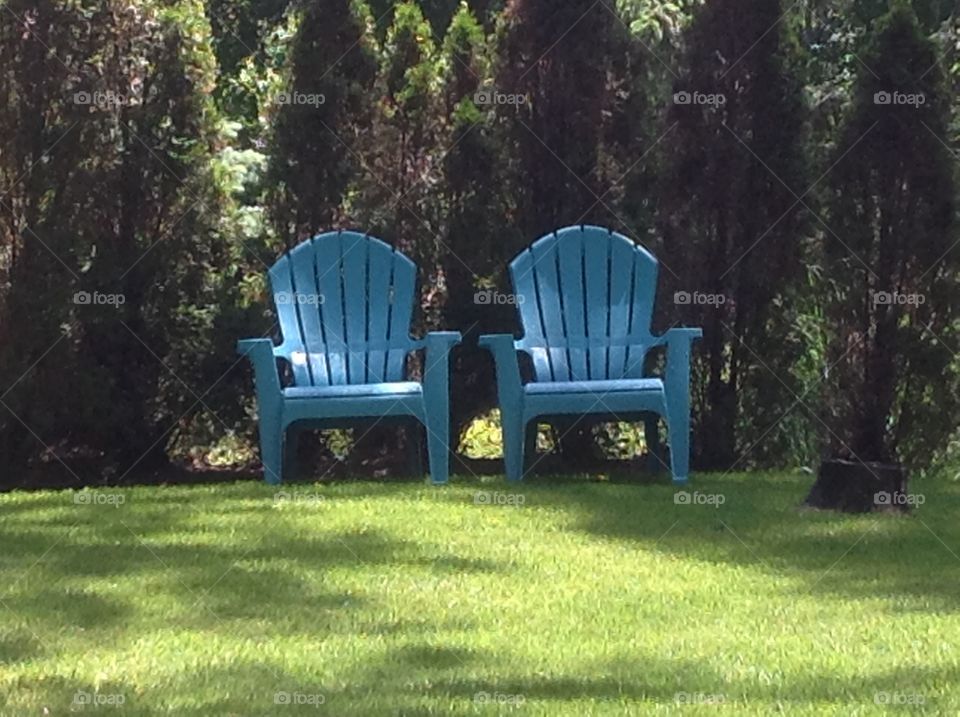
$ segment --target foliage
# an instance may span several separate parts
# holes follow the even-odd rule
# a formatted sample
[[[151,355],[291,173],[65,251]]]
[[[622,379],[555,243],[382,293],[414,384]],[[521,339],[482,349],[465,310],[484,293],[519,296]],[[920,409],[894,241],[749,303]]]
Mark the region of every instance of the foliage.
[[[695,8],[702,4],[703,0],[619,0],[616,4],[631,31],[646,42],[659,44],[676,40],[694,12]]]
[[[949,90],[939,65],[936,46],[923,33],[911,8],[898,2],[876,26],[837,150],[837,167],[830,179],[830,232],[823,237],[828,269],[824,286],[831,374],[826,401],[834,421],[829,421],[831,452],[868,460],[903,459],[914,465],[923,465],[944,446],[958,419],[956,346],[958,310],[956,287],[960,263],[955,244],[957,197],[956,168],[949,154],[943,151],[949,125]]]
[[[619,422],[600,424],[595,430],[596,436],[601,454],[605,459],[620,460],[629,460],[637,457],[644,453],[647,449],[643,431],[643,424]]]
[[[260,94],[254,84],[258,78],[283,65],[283,56],[277,56],[276,33],[284,31],[287,19],[297,16],[292,10],[301,3],[290,0],[210,0],[206,6],[213,36],[213,48],[217,58],[219,72],[215,97],[221,110],[227,115],[237,120],[255,136],[257,132],[257,120],[260,109]]]
[[[705,326],[706,338],[696,345],[693,384],[696,460],[700,467],[810,463],[827,424],[833,453],[855,447],[920,466],[957,450],[957,319],[949,288],[957,279],[953,253],[956,184],[950,154],[960,149],[960,60],[960,20],[955,2],[910,0],[915,17],[892,44],[892,17],[911,17],[901,3],[891,17],[887,0],[814,0],[800,4],[736,0],[638,0],[551,2],[544,0],[209,0],[12,0],[0,15],[0,467],[66,464],[82,477],[120,474],[136,462],[244,463],[257,443],[249,372],[236,369],[235,339],[276,333],[264,273],[281,251],[317,231],[350,226],[382,236],[417,261],[422,301],[415,330],[460,329],[467,339],[453,354],[452,434],[493,429],[486,417],[496,401],[492,361],[475,343],[476,335],[517,329],[514,305],[477,300],[478,290],[508,291],[506,264],[528,242],[566,223],[589,222],[609,226],[650,249],[661,261],[656,332],[679,323]],[[641,448],[643,428],[613,424],[556,431],[571,469],[582,456],[634,455]],[[399,449],[379,428],[357,442],[347,432],[325,434],[325,456],[369,458]],[[885,84],[920,84],[931,99],[915,112],[873,105],[870,93]],[[924,293],[928,302],[899,312],[869,304],[869,292],[892,286]],[[677,91],[724,94],[723,105],[672,104]],[[723,306],[673,303],[676,291],[724,296]],[[73,303],[80,291],[125,297],[118,307]],[[115,99],[83,105],[73,101],[79,91]]]
[[[441,81],[439,102],[443,118],[438,144],[445,149],[438,188],[440,223],[438,271],[446,291],[439,326],[463,332],[466,341],[456,354],[453,376],[452,435],[458,435],[468,420],[494,404],[492,365],[487,354],[474,343],[477,336],[510,326],[514,306],[491,306],[477,302],[477,291],[494,286],[514,249],[522,240],[505,218],[510,206],[504,188],[503,138],[496,125],[493,105],[481,101],[492,73],[492,49],[471,10],[463,3],[445,36],[441,56]]]
[[[464,429],[460,435],[460,440],[457,452],[471,459],[498,459],[503,457],[503,448],[500,415],[499,409],[494,409],[489,412],[473,419]],[[553,452],[556,446],[548,426],[540,425],[537,436],[537,451],[543,453]],[[618,436],[622,442],[629,442],[636,437],[624,423],[621,427],[622,433]],[[622,457],[615,444],[611,444],[610,456]]]
[[[699,416],[696,463],[705,468],[728,468],[741,460],[784,460],[789,454],[775,430],[789,405],[801,392],[797,363],[812,344],[799,318],[804,313],[800,289],[804,282],[804,194],[808,187],[805,150],[805,105],[796,69],[796,47],[789,31],[778,22],[784,8],[766,0],[725,0],[705,5],[696,16],[687,36],[683,71],[675,87],[664,144],[669,163],[661,189],[660,223],[663,239],[661,258],[668,320],[705,328],[696,372],[704,377],[694,389],[695,415]],[[778,434],[789,438],[789,429]]]
[[[495,409],[487,415],[478,417],[468,424],[461,436],[458,452],[470,458],[477,459],[491,459],[502,458],[503,454],[502,436],[499,409]]]
[[[375,107],[371,126],[357,146],[357,151],[362,160],[362,171],[356,176],[347,210],[352,220],[372,233],[389,239],[417,263],[421,271],[430,272],[436,260],[435,233],[435,207],[431,199],[431,190],[436,183],[438,157],[435,151],[438,127],[436,110],[439,70],[437,51],[429,24],[425,21],[418,5],[413,1],[397,4],[379,59],[379,72],[376,86],[378,99]]]
[[[372,109],[371,93],[376,77],[376,49],[369,39],[367,10],[361,1],[339,0],[331,3],[308,3],[302,13],[289,51],[287,88],[274,99],[278,103],[270,147],[269,204],[278,235],[286,248],[338,223],[340,205],[351,181],[358,170],[354,145],[368,126]]]
[[[435,37],[441,38],[449,27],[460,8],[466,4],[471,13],[486,24],[490,22],[502,8],[503,0],[470,0],[468,4],[461,0],[422,0],[418,4]],[[372,0],[370,4],[373,16],[376,20],[378,34],[382,37],[395,20],[396,0]]]
[[[498,104],[498,118],[508,137],[507,154],[516,201],[514,223],[518,225],[524,237],[535,238],[558,227],[582,222],[621,225],[602,200],[606,182],[619,176],[606,160],[605,138],[616,106],[616,61],[626,50],[626,30],[607,7],[585,0],[564,4],[560,9],[545,0],[513,0],[506,9],[500,51],[501,58],[493,90],[515,98],[515,102]],[[607,52],[595,52],[599,45]]]
[[[199,1],[128,4],[110,1],[97,4],[10,2],[3,9],[18,21],[0,24],[0,93],[2,97],[0,167],[5,196],[0,224],[0,237],[6,253],[9,284],[0,318],[0,384],[11,387],[3,400],[9,409],[0,420],[0,463],[83,458],[117,471],[164,460],[166,443],[206,406],[202,395],[215,379],[206,373],[212,351],[222,349],[214,326],[230,305],[221,303],[222,276],[214,270],[224,264],[225,250],[217,232],[223,197],[210,163],[218,141],[216,112],[210,100],[215,68],[206,20]]]

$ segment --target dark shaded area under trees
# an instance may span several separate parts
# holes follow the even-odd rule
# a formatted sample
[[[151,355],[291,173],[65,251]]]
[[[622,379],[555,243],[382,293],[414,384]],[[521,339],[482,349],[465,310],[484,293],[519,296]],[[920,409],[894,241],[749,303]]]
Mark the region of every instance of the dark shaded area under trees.
[[[71,482],[124,481],[174,464],[209,467],[253,461],[254,425],[250,374],[232,351],[236,337],[275,333],[264,273],[280,252],[321,230],[363,228],[401,248],[420,266],[421,303],[415,329],[459,329],[467,338],[454,357],[452,415],[454,435],[495,406],[492,361],[474,345],[477,334],[517,329],[512,306],[477,303],[476,291],[509,289],[505,265],[519,249],[553,228],[580,222],[605,225],[640,242],[661,260],[656,330],[680,323],[705,327],[693,368],[694,466],[699,470],[812,465],[825,457],[902,462],[915,471],[955,459],[958,422],[957,175],[960,20],[952,3],[929,0],[849,0],[801,4],[748,0],[679,3],[518,0],[458,2],[226,0],[160,2],[8,0],[0,24],[0,488],[52,473]],[[394,469],[404,443],[392,430],[378,430],[349,450],[350,438],[328,436],[312,448],[313,465],[343,465],[338,474]],[[619,426],[566,426],[555,431],[566,467],[588,467],[633,445]]]

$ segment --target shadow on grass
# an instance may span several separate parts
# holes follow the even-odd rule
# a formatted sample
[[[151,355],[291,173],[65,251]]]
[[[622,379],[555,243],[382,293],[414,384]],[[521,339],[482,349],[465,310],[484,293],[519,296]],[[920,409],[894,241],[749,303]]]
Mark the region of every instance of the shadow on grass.
[[[908,516],[885,513],[853,515],[802,508],[802,503],[813,481],[812,476],[772,474],[697,475],[687,487],[674,487],[664,475],[656,483],[646,483],[649,476],[621,473],[584,476],[536,476],[519,483],[510,483],[497,476],[457,477],[451,486],[432,489],[425,497],[444,505],[474,505],[478,491],[523,497],[523,507],[561,512],[567,529],[633,544],[645,549],[703,561],[756,568],[775,576],[800,581],[800,591],[842,598],[877,598],[897,601],[897,611],[957,612],[960,606],[960,510],[960,483],[927,479],[913,487],[927,499],[922,507]],[[422,493],[410,494],[410,486],[342,485],[347,492],[334,499],[349,501],[387,495],[423,499]],[[714,503],[677,503],[680,491]],[[498,510],[489,505],[477,509]]]
[[[958,682],[958,669],[905,667],[851,679],[831,674],[794,673],[769,686],[752,679],[726,680],[708,661],[666,659],[660,655],[584,664],[573,674],[527,670],[502,661],[502,655],[429,642],[437,632],[470,630],[470,615],[391,620],[376,610],[377,586],[364,595],[324,588],[326,573],[361,566],[375,568],[373,575],[417,571],[433,578],[465,573],[498,574],[513,568],[490,559],[467,558],[358,525],[356,530],[323,531],[325,510],[365,499],[429,500],[436,511],[447,505],[476,507],[478,523],[492,506],[474,506],[477,490],[523,494],[524,508],[548,512],[563,529],[682,558],[747,567],[796,581],[802,591],[834,598],[906,599],[901,610],[956,611],[960,597],[960,558],[960,527],[955,520],[960,488],[946,483],[923,485],[928,503],[912,517],[855,516],[799,510],[810,480],[759,475],[701,476],[686,491],[724,497],[720,506],[675,503],[675,489],[666,483],[643,486],[573,478],[536,478],[524,484],[460,479],[448,488],[413,488],[410,484],[356,483],[307,488],[325,497],[318,507],[288,512],[273,505],[274,487],[239,484],[125,493],[131,500],[120,508],[75,505],[69,493],[31,495],[25,500],[2,505],[0,569],[14,580],[0,596],[23,622],[0,630],[0,665],[12,666],[56,651],[36,638],[78,628],[96,634],[105,648],[130,649],[130,634],[172,604],[180,608],[164,616],[173,629],[262,639],[267,623],[270,638],[347,634],[391,637],[406,644],[371,649],[361,668],[341,671],[333,685],[282,669],[282,655],[256,662],[206,666],[164,678],[172,686],[136,692],[128,685],[110,683],[97,686],[57,677],[40,678],[29,687],[59,714],[66,712],[77,691],[125,695],[124,714],[151,714],[163,707],[183,715],[271,713],[277,693],[323,694],[325,712],[341,715],[419,714],[458,713],[497,713],[497,704],[479,705],[477,695],[521,696],[526,700],[676,703],[678,693],[722,694],[728,703],[742,698],[792,705],[871,703],[879,692],[922,693],[925,685]],[[160,601],[144,608],[116,597],[110,583],[131,576]],[[282,714],[317,714],[316,705],[287,705]],[[785,600],[798,589],[783,586]],[[437,697],[450,711],[437,712]]]
[[[61,630],[98,631],[106,644],[123,645],[123,629],[157,618],[157,609],[179,628],[203,631],[228,628],[253,633],[269,622],[274,635],[346,633],[357,628],[387,632],[434,629],[432,624],[364,622],[363,615],[373,611],[366,596],[325,589],[329,571],[372,567],[374,581],[388,573],[433,576],[494,572],[508,569],[495,561],[461,556],[438,547],[426,552],[422,545],[362,526],[354,530],[322,530],[325,518],[337,505],[333,500],[287,508],[274,503],[275,488],[237,484],[208,491],[200,488],[138,489],[122,492],[129,500],[117,507],[75,504],[72,492],[33,494],[0,505],[0,541],[6,548],[0,556],[0,573],[5,579],[0,595],[0,610],[23,621],[0,630],[0,664],[21,663],[51,651],[35,635],[52,635]],[[133,579],[150,598],[140,603],[114,588],[116,581]],[[454,628],[469,627],[467,620],[450,621]]]
[[[759,684],[753,679],[727,679],[706,662],[689,659],[669,659],[655,655],[584,663],[577,674],[519,674],[515,667],[506,674],[495,655],[425,643],[416,643],[390,650],[365,662],[363,667],[337,675],[337,686],[295,677],[283,671],[258,665],[242,665],[239,670],[250,677],[248,684],[259,684],[279,692],[322,695],[324,709],[331,714],[351,716],[466,714],[523,714],[536,703],[589,701],[609,706],[611,715],[641,713],[639,703],[669,705],[678,711],[689,707],[691,700],[715,700],[721,703],[754,702],[788,709],[830,706],[840,714],[864,704],[873,705],[893,694],[923,701],[923,708],[935,712],[940,708],[923,694],[930,685],[958,682],[960,670],[913,667],[848,677],[827,673],[806,673],[777,683]],[[250,708],[237,698],[214,697],[180,713],[190,715],[225,714]],[[232,670],[205,670],[185,682],[186,692],[204,696],[204,687],[223,679],[236,679]],[[266,696],[252,693],[250,701],[263,704]]]
[[[960,487],[956,483],[925,481],[918,490],[923,490],[927,503],[913,514],[905,516],[884,513],[855,515],[801,508],[812,478],[787,478],[758,474],[746,476],[698,476],[689,487],[677,488],[664,484],[645,487],[594,483],[584,479],[536,480],[516,486],[504,486],[501,490],[525,493],[526,505],[561,510],[568,518],[570,528],[603,538],[627,542],[649,550],[716,563],[727,563],[758,568],[777,576],[800,579],[806,591],[844,598],[909,598],[904,610],[953,611],[960,609],[960,521],[955,520],[960,504]],[[722,505],[677,503],[675,495],[680,491],[724,498]]]
[[[361,564],[378,566],[405,565],[447,573],[500,571],[506,567],[493,561],[447,553],[424,557],[421,546],[372,531],[331,534],[310,531],[294,537],[284,528],[287,513],[282,509],[269,513],[279,491],[302,491],[322,497],[320,506],[290,513],[298,518],[315,509],[317,525],[323,525],[325,510],[368,499],[427,500],[440,506],[472,504],[478,491],[523,494],[525,507],[559,512],[565,528],[682,557],[758,568],[776,576],[801,580],[802,590],[843,597],[909,599],[898,610],[956,611],[960,604],[960,524],[954,517],[960,505],[960,486],[954,483],[926,481],[922,486],[927,501],[915,514],[903,517],[882,514],[855,516],[799,508],[813,478],[741,473],[735,476],[697,475],[685,492],[724,498],[720,506],[675,503],[676,489],[666,481],[651,485],[634,485],[622,474],[613,482],[576,477],[536,477],[515,485],[498,478],[466,479],[458,476],[450,487],[413,486],[409,483],[347,482],[329,485],[291,484],[280,487],[239,483],[218,486],[136,489],[126,494],[130,502],[121,507],[73,506],[71,492],[30,495],[30,501],[0,505],[0,541],[15,548],[18,562],[42,560],[59,576],[89,577],[158,572],[170,566],[188,589],[199,590],[238,562],[264,562],[279,559],[317,570]],[[247,517],[265,519],[279,529],[259,528],[255,545],[229,534],[229,540],[185,542],[198,532],[197,515],[213,514],[243,523]],[[302,596],[303,588],[282,574],[231,569],[232,592]],[[51,551],[56,531],[75,522],[75,530]]]
[[[840,714],[897,694],[922,700],[922,712],[945,715],[948,705],[939,705],[923,694],[925,685],[955,683],[960,677],[958,670],[915,667],[846,678],[827,673],[804,674],[779,684],[760,685],[742,680],[727,680],[705,663],[692,660],[672,660],[657,656],[585,664],[579,674],[515,675],[487,680],[469,675],[498,673],[495,656],[420,643],[390,651],[366,663],[363,668],[339,674],[335,685],[294,673],[270,662],[237,661],[228,665],[204,666],[189,674],[172,676],[176,686],[139,690],[118,681],[94,685],[56,677],[43,678],[34,686],[53,714],[67,714],[81,695],[98,695],[101,700],[122,698],[121,714],[132,715],[167,713],[194,717],[251,714],[334,714],[346,717],[377,717],[389,715],[489,714],[527,714],[526,708],[547,702],[559,703],[589,700],[608,707],[611,714],[640,714],[641,703],[668,705],[678,712],[693,707],[682,700],[714,698],[736,710],[738,702],[766,703],[771,709],[830,708]],[[917,713],[908,706],[901,711]]]
[[[848,678],[828,673],[807,674],[777,683],[764,685],[753,681],[727,679],[704,662],[689,660],[669,660],[649,655],[644,658],[585,665],[581,674],[572,675],[515,677],[492,681],[444,676],[435,683],[434,689],[458,701],[475,703],[479,695],[486,700],[499,694],[506,703],[512,695],[526,701],[572,701],[588,699],[600,702],[617,703],[649,702],[674,705],[679,711],[699,698],[710,708],[710,700],[720,703],[761,702],[792,708],[831,705],[836,708],[852,708],[858,704],[876,704],[888,698],[921,701],[926,710],[936,710],[938,706],[924,695],[924,690],[935,684],[956,683],[960,677],[960,669],[906,668]]]

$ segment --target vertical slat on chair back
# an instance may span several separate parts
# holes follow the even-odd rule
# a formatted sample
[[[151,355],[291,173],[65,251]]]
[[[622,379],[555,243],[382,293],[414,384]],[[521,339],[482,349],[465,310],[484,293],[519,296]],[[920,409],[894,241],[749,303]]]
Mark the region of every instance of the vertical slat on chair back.
[[[323,234],[300,244],[277,262],[269,273],[284,342],[275,352],[291,363],[295,384],[303,386],[321,386],[372,383],[403,380],[405,372],[405,358],[411,344],[409,332],[413,309],[416,269],[411,261],[378,239],[354,232],[342,231]]]
[[[300,245],[304,250],[304,261],[309,260],[317,278],[316,283],[318,295],[322,297],[322,302],[318,306],[318,313],[324,332],[324,343],[329,369],[329,385],[342,385],[350,383],[349,378],[346,344],[344,274],[342,233],[332,233],[319,236]]]
[[[645,250],[635,244],[633,250],[634,258],[630,265],[632,277],[632,297],[629,303],[630,308],[629,335],[642,337],[643,340],[628,347],[625,358],[625,365],[622,376],[629,378],[641,378],[644,374],[644,360],[652,342],[651,327],[656,290],[658,267],[657,260]]]
[[[387,328],[391,342],[406,339],[409,343],[409,330],[412,316],[416,278],[416,265],[400,252],[394,252],[393,257],[392,274],[389,286],[388,300],[391,306]],[[391,348],[386,356],[385,380],[390,381],[402,380],[405,374],[405,364],[408,350]]]
[[[542,381],[565,380],[569,379],[565,349],[549,350],[546,337],[557,333],[554,322],[560,322],[555,262],[548,267],[540,266],[541,252],[548,251],[545,245],[538,246],[534,245],[515,258],[510,267],[515,294],[525,336],[530,340],[531,346],[529,353],[532,359],[537,379]],[[547,269],[552,269],[552,275]]]
[[[386,340],[390,335],[391,301],[391,292],[389,288],[392,284],[393,271],[397,258],[389,246],[377,240],[371,244],[369,248],[367,273],[372,284],[382,280],[389,289],[370,293],[367,316],[369,336]],[[384,349],[371,349],[367,356],[367,373],[370,384],[387,380],[387,367],[388,351]],[[391,374],[391,380],[398,380],[402,375],[398,377]],[[412,312],[412,308],[407,311],[408,322]]]
[[[643,359],[650,344],[650,325],[656,288],[657,263],[654,257],[625,237],[600,227],[578,226],[562,229],[538,240],[514,259],[510,269],[524,333],[523,346],[532,356],[537,381],[601,380],[643,376]]]

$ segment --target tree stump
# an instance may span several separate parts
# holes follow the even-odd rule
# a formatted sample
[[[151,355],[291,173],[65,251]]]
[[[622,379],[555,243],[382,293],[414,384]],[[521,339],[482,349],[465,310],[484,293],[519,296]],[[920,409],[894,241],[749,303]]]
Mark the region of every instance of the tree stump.
[[[877,511],[890,511],[909,512],[910,498],[907,492],[907,475],[902,465],[874,462],[858,462],[843,460],[828,460],[821,464],[818,477],[804,503],[811,507],[854,513]]]

